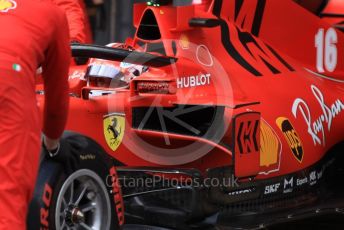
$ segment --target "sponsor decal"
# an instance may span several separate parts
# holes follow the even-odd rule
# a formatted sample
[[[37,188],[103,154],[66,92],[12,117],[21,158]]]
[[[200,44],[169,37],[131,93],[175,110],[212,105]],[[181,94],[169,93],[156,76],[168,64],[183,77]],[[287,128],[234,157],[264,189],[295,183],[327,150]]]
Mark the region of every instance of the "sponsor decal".
[[[283,193],[289,193],[293,192],[294,182],[294,177],[292,177],[289,179],[285,178],[284,181],[284,189]]]
[[[53,191],[50,185],[46,183],[44,187],[44,191],[42,196],[42,200],[44,205],[40,210],[40,220],[41,228],[39,229],[49,229],[49,219],[48,221],[49,215],[49,210],[53,194]]]
[[[308,179],[306,176],[305,178],[299,179],[297,179],[296,184],[297,186],[301,186],[308,183]]]
[[[229,192],[228,195],[231,196],[243,195],[246,194],[251,193],[255,191],[255,188],[251,188],[253,189],[245,189],[234,191]]]
[[[198,76],[191,76],[187,77],[177,78],[177,88],[179,89],[186,88],[190,88],[200,86],[210,85],[211,79],[211,74],[202,74]]]
[[[84,155],[80,155],[80,159],[83,160],[95,160],[96,158],[96,156],[92,154],[88,154]]]
[[[264,195],[274,194],[276,193],[280,195],[295,192],[296,188],[299,192],[308,191],[303,189],[310,188],[316,184],[320,184],[324,178],[327,172],[326,170],[333,164],[335,160],[333,158],[332,160],[325,162],[321,165],[316,166],[310,170],[306,169],[294,174],[288,176],[283,178],[280,177],[273,181],[270,181],[268,185],[265,184],[264,190],[260,192],[264,192]],[[249,192],[242,189],[241,194]],[[235,193],[232,195],[237,195]]]
[[[118,178],[117,172],[114,166],[110,170],[111,181],[112,187],[111,193],[113,193],[113,197],[115,204],[117,215],[118,221],[121,226],[124,224],[124,205],[122,197],[121,189]]]
[[[84,80],[85,80],[85,72],[83,71],[76,70],[72,72],[69,76],[69,80],[77,79]]]
[[[233,133],[234,153],[234,163],[235,175],[240,178],[244,177],[248,177],[256,175],[260,172],[260,119],[260,113],[254,112],[248,112],[246,113],[238,114],[234,119]]]
[[[312,171],[309,176],[309,181],[311,186],[315,185],[317,182],[317,175],[316,171]]]
[[[17,6],[17,5],[16,1],[12,0],[0,0],[0,12],[5,13],[16,8]]]
[[[241,122],[239,125],[237,140],[238,147],[241,154],[245,154],[253,152],[258,152],[259,150],[259,144],[257,140],[257,136],[259,123],[259,120],[255,120],[257,121],[253,121]]]
[[[276,120],[277,127],[278,126],[284,135],[289,146],[294,156],[300,164],[302,162],[304,154],[303,146],[299,135],[298,134],[291,123],[287,118],[281,117]]]
[[[106,116],[105,117],[103,121],[104,135],[107,143],[109,147],[112,151],[116,151],[117,149],[120,145],[123,139],[125,128],[125,119],[124,115],[118,114],[115,114]]]
[[[182,34],[179,40],[179,44],[181,47],[181,48],[185,50],[185,49],[189,49],[190,47],[190,42],[188,36],[184,34]]]
[[[260,163],[261,169],[265,171],[260,173],[261,174],[265,174],[265,175],[279,170],[280,162],[281,151],[282,149],[280,140],[275,132],[271,127],[266,121],[262,119],[260,127]]]
[[[278,192],[280,187],[281,187],[281,183],[275,183],[277,184],[269,185],[265,186],[264,195],[266,195],[276,193]]]
[[[326,102],[325,98],[321,90],[314,85],[310,87],[315,98],[318,103],[322,113],[320,116],[316,117],[313,116],[307,102],[300,98],[297,98],[294,102],[292,108],[292,112],[295,118],[297,118],[298,114],[301,114],[308,128],[307,130],[312,139],[315,146],[320,145],[326,146],[326,135],[325,128],[330,133],[332,126],[333,120],[337,118],[344,110],[344,105],[342,101],[338,99],[331,103]]]
[[[322,183],[327,172],[326,170],[333,164],[335,160],[331,158],[331,160],[324,162],[320,165],[318,165],[309,170],[310,169],[301,170],[300,172],[294,173],[285,177],[279,177],[272,181],[269,181],[269,184],[262,185],[263,190],[259,191],[265,195],[274,194],[282,195],[298,191],[300,192],[305,191],[309,191],[305,188],[310,188],[315,185]]]

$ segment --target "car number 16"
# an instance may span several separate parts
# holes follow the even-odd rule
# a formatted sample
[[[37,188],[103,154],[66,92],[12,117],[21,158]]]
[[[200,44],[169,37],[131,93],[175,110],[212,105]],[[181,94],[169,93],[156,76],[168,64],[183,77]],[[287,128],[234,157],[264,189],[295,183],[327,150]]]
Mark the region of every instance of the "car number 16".
[[[324,65],[328,72],[333,72],[335,69],[337,65],[337,61],[338,53],[336,43],[337,45],[338,40],[337,31],[333,28],[329,28],[326,32],[323,28],[319,29],[315,37],[315,47],[317,48],[316,61],[316,67],[318,72],[321,73],[325,72]]]

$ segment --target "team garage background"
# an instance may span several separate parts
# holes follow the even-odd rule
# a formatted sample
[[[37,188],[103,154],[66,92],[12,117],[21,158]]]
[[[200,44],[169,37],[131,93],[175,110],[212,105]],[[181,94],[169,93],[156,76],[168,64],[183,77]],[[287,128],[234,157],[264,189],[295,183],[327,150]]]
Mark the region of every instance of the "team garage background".
[[[98,10],[95,24],[96,24],[95,36],[94,34],[96,44],[104,45],[113,42],[123,42],[128,37],[132,37],[134,30],[132,19],[133,3],[146,2],[145,0],[105,0],[105,6]]]

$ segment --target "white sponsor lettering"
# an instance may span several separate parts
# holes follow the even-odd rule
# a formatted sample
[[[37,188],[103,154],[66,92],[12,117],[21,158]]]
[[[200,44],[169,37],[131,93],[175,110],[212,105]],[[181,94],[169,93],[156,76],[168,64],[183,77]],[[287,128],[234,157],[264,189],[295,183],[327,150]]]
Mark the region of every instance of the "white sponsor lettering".
[[[313,121],[309,106],[303,99],[299,98],[294,101],[292,108],[292,113],[296,119],[299,111],[301,113],[308,127],[308,132],[312,138],[315,145],[319,144],[319,145],[323,144],[325,147],[326,141],[325,130],[324,126],[327,125],[327,129],[329,133],[331,130],[333,119],[337,117],[344,109],[344,105],[342,101],[338,99],[330,105],[326,104],[323,94],[316,86],[312,85],[311,88],[313,93],[315,97],[319,103],[322,113],[313,123]],[[319,133],[321,133],[321,137],[319,137]]]
[[[250,193],[254,190],[251,189],[247,189],[243,190],[240,190],[232,192],[229,192],[228,194],[229,196],[240,195]]]
[[[312,171],[310,174],[310,185],[312,186],[317,183],[317,178],[316,171]]]
[[[203,74],[199,76],[194,76],[179,78],[177,78],[177,87],[178,89],[185,88],[190,88],[194,87],[201,86],[209,85],[210,83],[211,74]]]
[[[278,184],[270,185],[269,185],[265,187],[265,191],[264,193],[265,195],[275,193],[277,192],[281,184],[282,183],[276,183]]]
[[[306,177],[302,179],[297,179],[297,186],[301,186],[308,183],[308,178]]]
[[[293,177],[289,179],[290,180],[284,179],[284,193],[289,193],[293,191],[294,181],[294,177]]]
[[[77,79],[84,80],[85,80],[84,75],[85,77],[85,72],[83,71],[79,71],[77,70],[75,71],[71,74],[69,76],[69,80]]]

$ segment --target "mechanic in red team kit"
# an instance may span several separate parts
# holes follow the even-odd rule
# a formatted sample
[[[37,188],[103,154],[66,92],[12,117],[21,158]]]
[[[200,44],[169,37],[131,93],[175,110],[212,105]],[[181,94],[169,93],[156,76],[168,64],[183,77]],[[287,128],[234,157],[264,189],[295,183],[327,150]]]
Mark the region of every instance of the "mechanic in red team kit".
[[[66,14],[69,26],[70,37],[70,41],[74,42],[83,43],[92,43],[92,39],[90,30],[89,25],[88,18],[85,7],[82,2],[83,1],[75,0],[52,0],[55,4],[59,6]]]
[[[25,223],[27,208],[35,183],[39,159],[41,126],[38,107],[35,92],[35,74],[38,67],[42,65],[45,91],[45,105],[43,121],[44,142],[47,150],[54,152],[59,146],[59,139],[64,129],[67,117],[69,99],[68,98],[68,68],[70,60],[70,52],[67,20],[62,11],[48,0],[0,0],[0,23],[2,31],[7,31],[0,33],[0,211],[0,230],[16,229],[25,229]]]

